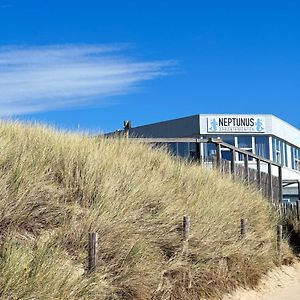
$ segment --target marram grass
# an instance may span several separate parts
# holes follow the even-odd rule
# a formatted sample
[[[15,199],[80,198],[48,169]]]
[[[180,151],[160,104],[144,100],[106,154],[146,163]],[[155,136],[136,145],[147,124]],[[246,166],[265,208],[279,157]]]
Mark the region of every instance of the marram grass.
[[[239,286],[252,286],[276,263],[276,218],[269,204],[256,191],[221,177],[218,173],[172,157],[163,149],[151,149],[148,145],[125,139],[91,138],[87,136],[60,132],[40,126],[26,125],[10,122],[1,122],[0,130],[0,299],[190,299],[217,298]],[[86,275],[88,233],[93,231],[99,232],[98,270],[90,275]],[[182,217],[186,214],[191,217],[191,231],[188,252],[183,254],[181,227]],[[248,218],[249,225],[246,238],[241,239],[239,233],[240,218]],[[287,246],[284,255],[290,255]]]

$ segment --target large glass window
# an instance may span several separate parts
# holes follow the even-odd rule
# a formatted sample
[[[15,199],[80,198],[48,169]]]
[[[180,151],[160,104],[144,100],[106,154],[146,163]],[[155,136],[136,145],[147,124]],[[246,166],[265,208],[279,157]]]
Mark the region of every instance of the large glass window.
[[[196,159],[198,155],[197,144],[195,143],[189,143],[189,157],[193,158],[191,159]]]
[[[284,146],[285,160],[284,164],[287,168],[288,166],[288,158],[287,145],[288,144],[284,143]]]
[[[178,155],[182,157],[188,157],[189,155],[189,150],[188,143],[178,143],[177,150],[178,148]]]
[[[233,136],[224,136],[220,139],[222,139],[222,141],[228,144],[235,146],[235,137]]]
[[[173,142],[175,143],[168,143],[168,148],[171,153],[175,155],[177,155],[177,143]]]
[[[292,168],[296,170],[300,171],[300,149],[295,147],[292,147]]]
[[[273,160],[278,163],[283,164],[281,165],[287,166],[287,150],[286,143],[283,141],[277,138],[272,138],[273,157]]]
[[[246,151],[251,152],[253,153],[252,136],[238,136],[238,148],[239,148]],[[239,159],[241,162],[244,158],[244,155],[240,154],[239,155]],[[250,157],[249,160],[253,160],[254,159]]]
[[[232,155],[231,150],[225,147],[221,147],[221,156],[223,160],[230,160],[232,159]],[[229,145],[235,146],[235,136],[222,136],[221,138],[224,143],[231,144]]]
[[[223,160],[227,160],[231,161],[232,157],[232,152],[228,150],[222,150],[221,155]]]
[[[238,136],[238,147],[242,149],[247,149],[252,150],[252,137],[250,136]]]
[[[255,139],[255,152],[257,155],[267,159],[270,159],[269,142],[269,138],[266,136],[256,136]]]
[[[216,154],[216,148],[215,144],[211,143],[204,143],[203,146],[204,153],[204,157],[215,156]]]

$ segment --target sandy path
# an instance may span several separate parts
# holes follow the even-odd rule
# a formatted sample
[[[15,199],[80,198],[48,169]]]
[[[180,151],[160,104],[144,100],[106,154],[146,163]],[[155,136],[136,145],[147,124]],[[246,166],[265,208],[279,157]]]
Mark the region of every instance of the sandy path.
[[[280,268],[274,270],[264,277],[261,283],[256,290],[246,290],[242,289],[237,291],[231,295],[226,296],[223,300],[300,300],[300,263],[298,263],[293,266],[284,266]]]

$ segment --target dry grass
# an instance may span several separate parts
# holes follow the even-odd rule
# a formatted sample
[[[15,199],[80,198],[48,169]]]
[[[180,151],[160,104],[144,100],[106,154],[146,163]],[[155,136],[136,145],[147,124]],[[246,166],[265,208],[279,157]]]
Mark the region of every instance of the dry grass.
[[[267,270],[274,266],[275,256],[275,231],[276,219],[268,203],[255,191],[220,177],[218,173],[171,158],[164,150],[152,150],[147,145],[122,139],[93,139],[79,135],[56,132],[48,128],[10,123],[0,123],[0,210],[1,214],[0,299],[25,299],[185,299],[216,298],[238,286],[253,286]],[[96,273],[90,276],[85,275],[88,231],[98,231],[100,240],[99,267]],[[181,220],[184,214],[190,215],[192,224],[188,256],[182,254]],[[239,218],[247,218],[250,224],[247,239],[239,238]]]

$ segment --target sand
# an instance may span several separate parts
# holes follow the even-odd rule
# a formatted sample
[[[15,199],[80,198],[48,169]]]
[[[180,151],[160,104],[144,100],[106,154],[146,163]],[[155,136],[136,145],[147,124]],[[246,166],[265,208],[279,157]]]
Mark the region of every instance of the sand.
[[[232,294],[224,297],[223,300],[300,300],[300,263],[296,263],[295,265],[291,266],[284,266],[280,268],[275,269],[267,274],[262,280],[256,290],[250,290],[240,289],[236,291]]]

